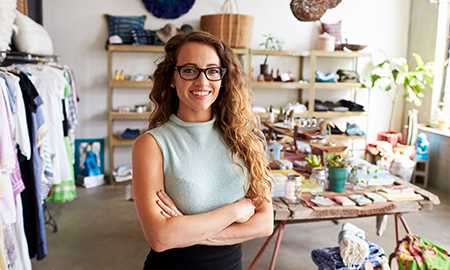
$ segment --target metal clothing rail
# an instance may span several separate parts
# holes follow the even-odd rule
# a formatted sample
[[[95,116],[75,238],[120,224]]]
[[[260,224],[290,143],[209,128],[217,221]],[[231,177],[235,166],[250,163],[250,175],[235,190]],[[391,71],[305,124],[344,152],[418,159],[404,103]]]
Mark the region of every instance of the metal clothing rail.
[[[1,66],[5,66],[13,64],[28,63],[41,63],[58,62],[59,56],[55,55],[47,55],[33,54],[21,52],[13,51],[0,51],[0,64]]]

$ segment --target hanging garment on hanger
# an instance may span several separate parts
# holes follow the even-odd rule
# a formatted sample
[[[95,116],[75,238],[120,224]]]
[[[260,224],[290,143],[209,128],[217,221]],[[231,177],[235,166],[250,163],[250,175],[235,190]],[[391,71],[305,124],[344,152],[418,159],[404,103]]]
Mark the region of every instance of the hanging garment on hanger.
[[[48,139],[51,143],[49,146],[51,154],[55,156],[52,161],[54,175],[53,184],[57,184],[66,179],[70,178],[69,165],[67,158],[67,152],[65,149],[63,129],[62,125],[63,119],[62,101],[64,97],[65,80],[62,71],[45,65],[30,65],[26,65],[26,70],[31,73],[30,78],[39,94],[43,100],[44,104],[43,108],[45,121],[48,134]],[[37,136],[40,144],[41,142],[41,136]],[[18,65],[19,70],[23,68]]]
[[[22,72],[19,74],[20,78],[20,86],[23,96],[26,112],[27,122],[29,133],[31,152],[31,159],[27,160],[20,152],[19,159],[21,174],[26,188],[21,194],[23,209],[23,220],[30,258],[36,258],[41,261],[48,253],[48,250],[45,227],[45,222],[41,194],[42,163],[40,157],[37,141],[39,129],[42,127],[44,120],[42,105],[42,100],[34,86],[26,74]]]
[[[23,218],[21,214],[17,216],[16,222],[14,226],[14,243],[16,248],[17,256],[15,262],[14,262],[11,270],[32,270],[31,262],[28,251],[28,247],[27,240],[25,236],[24,226],[23,222]],[[22,201],[20,196],[16,196],[16,213],[22,213]]]
[[[16,220],[16,216],[14,200],[14,194],[11,181],[10,176],[15,169],[16,163],[14,159],[15,154],[14,143],[11,135],[10,124],[11,113],[8,99],[6,97],[6,86],[3,81],[3,79],[0,79],[0,123],[4,123],[0,129],[0,189],[2,192],[2,197],[0,200],[0,221],[4,224],[13,224]]]
[[[25,111],[22,94],[19,83],[19,78],[11,72],[4,72],[0,71],[0,78],[4,79],[9,90],[13,93],[12,95],[16,96],[15,103],[15,127],[16,129],[15,134],[15,138],[16,142],[24,155],[29,159],[31,154],[30,143],[29,145],[28,129],[26,124],[26,120]]]
[[[7,270],[8,268],[6,261],[6,250],[4,246],[3,228],[3,226],[1,222],[0,223],[0,270]]]

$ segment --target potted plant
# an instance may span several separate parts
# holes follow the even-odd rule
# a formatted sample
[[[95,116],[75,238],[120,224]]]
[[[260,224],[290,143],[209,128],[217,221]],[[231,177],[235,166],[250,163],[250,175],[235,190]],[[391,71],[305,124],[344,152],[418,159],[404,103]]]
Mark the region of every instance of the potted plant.
[[[263,41],[259,45],[262,49],[267,50],[281,50],[282,48],[282,41],[276,38],[269,33],[265,34],[263,34]],[[269,70],[267,62],[269,54],[268,56],[266,53],[263,64],[260,65],[260,75],[270,75]]]
[[[369,73],[368,79],[364,82],[364,86],[370,88],[377,88],[386,91],[396,90],[402,87],[403,95],[408,103],[412,104],[413,108],[408,111],[408,115],[412,119],[417,121],[417,110],[413,107],[417,107],[421,105],[426,89],[432,86],[433,80],[433,63],[429,62],[426,64],[418,54],[413,54],[416,64],[415,69],[410,69],[405,58],[384,59],[375,62]],[[409,123],[408,140],[407,144],[413,143],[415,136],[411,136],[411,134],[415,134],[417,123],[413,122]],[[391,129],[396,102],[399,95],[395,94],[392,105],[389,126]]]
[[[331,191],[338,192],[345,192],[345,186],[348,176],[348,172],[347,163],[342,155],[338,154],[328,154],[326,157],[326,162],[328,169],[328,173],[329,187]]]

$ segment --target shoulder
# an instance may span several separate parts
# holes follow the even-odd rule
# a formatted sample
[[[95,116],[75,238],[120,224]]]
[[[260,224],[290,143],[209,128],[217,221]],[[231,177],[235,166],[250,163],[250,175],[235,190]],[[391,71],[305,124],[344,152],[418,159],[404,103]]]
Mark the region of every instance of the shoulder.
[[[133,145],[133,153],[136,154],[142,153],[151,154],[155,154],[160,152],[158,144],[155,138],[150,132],[146,132],[146,133],[140,135],[135,141]]]

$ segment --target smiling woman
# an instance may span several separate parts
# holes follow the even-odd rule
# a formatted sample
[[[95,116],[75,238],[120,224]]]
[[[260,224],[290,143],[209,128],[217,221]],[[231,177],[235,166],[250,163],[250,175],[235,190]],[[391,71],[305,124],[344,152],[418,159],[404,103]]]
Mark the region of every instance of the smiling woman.
[[[133,150],[133,184],[136,206],[144,234],[151,248],[143,269],[197,269],[234,270],[241,269],[241,243],[254,238],[270,235],[273,229],[273,212],[270,200],[270,184],[263,146],[264,142],[256,130],[256,126],[250,107],[248,90],[245,86],[239,62],[228,47],[211,35],[203,32],[194,32],[189,34],[176,36],[169,41],[165,48],[165,58],[158,66],[154,74],[155,82],[150,97],[155,106],[150,118],[149,131],[136,140]]]

